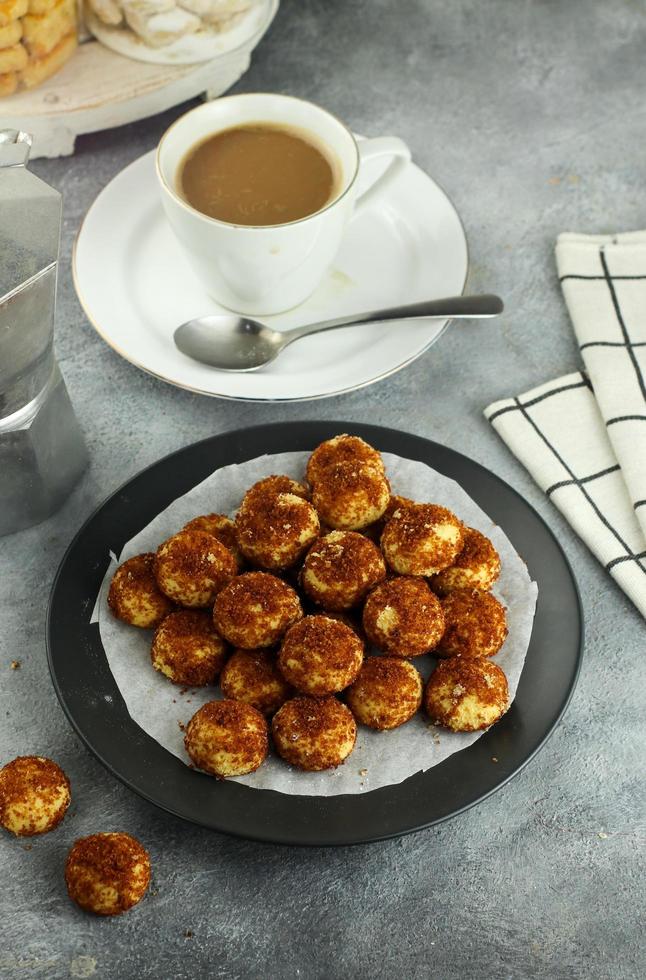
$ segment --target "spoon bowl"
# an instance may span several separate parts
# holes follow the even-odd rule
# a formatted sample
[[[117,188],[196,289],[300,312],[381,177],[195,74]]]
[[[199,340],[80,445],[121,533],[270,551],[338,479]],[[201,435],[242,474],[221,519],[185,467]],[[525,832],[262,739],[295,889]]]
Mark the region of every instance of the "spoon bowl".
[[[462,296],[439,299],[403,306],[361,313],[281,331],[277,331],[253,319],[232,313],[208,315],[189,320],[176,329],[173,340],[180,351],[195,360],[223,371],[247,372],[256,370],[272,362],[285,347],[297,340],[314,333],[356,325],[397,320],[434,318],[441,319],[472,319],[489,318],[500,314],[504,307],[502,300],[491,293],[475,296]]]

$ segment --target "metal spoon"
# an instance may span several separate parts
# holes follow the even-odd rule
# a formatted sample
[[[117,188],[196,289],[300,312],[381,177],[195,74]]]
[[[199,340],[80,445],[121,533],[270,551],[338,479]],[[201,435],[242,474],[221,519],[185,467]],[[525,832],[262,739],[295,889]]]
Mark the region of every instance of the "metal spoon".
[[[221,370],[243,372],[253,371],[273,361],[284,348],[295,341],[315,333],[347,326],[404,319],[447,318],[473,319],[494,317],[503,311],[503,301],[496,295],[484,294],[439,299],[352,315],[281,331],[277,331],[255,320],[232,313],[202,316],[188,321],[177,328],[173,340],[180,351],[193,359]]]

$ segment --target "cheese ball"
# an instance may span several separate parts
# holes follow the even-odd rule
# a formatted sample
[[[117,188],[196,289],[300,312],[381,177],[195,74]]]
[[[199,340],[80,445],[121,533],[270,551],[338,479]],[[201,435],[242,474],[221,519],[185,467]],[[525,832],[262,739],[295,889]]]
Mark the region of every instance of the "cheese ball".
[[[238,570],[236,560],[232,553],[209,532],[197,530],[184,530],[162,543],[155,556],[154,571],[159,588],[170,598],[183,606],[201,608],[211,606],[216,596],[236,575]]]
[[[182,530],[189,531],[197,530],[206,532],[211,534],[234,555],[239,573],[244,566],[244,559],[238,548],[234,522],[225,515],[214,513],[198,516],[187,523]]]
[[[306,617],[291,627],[285,635],[278,657],[278,666],[285,679],[299,692],[316,697],[320,697],[341,691],[356,679],[363,661],[363,644],[354,631],[344,623],[319,615]]]
[[[313,545],[306,556],[301,573],[302,588],[309,598],[325,609],[333,611],[343,611],[358,605],[373,587],[386,578],[386,568],[384,560],[376,544],[357,532],[332,531]]]
[[[175,607],[174,603],[159,589],[153,571],[155,555],[151,553],[144,553],[126,560],[116,571],[110,584],[107,601],[110,609],[114,616],[131,625],[142,628],[155,628]]]
[[[213,616],[216,629],[233,646],[248,649],[262,648],[274,646],[290,626],[302,617],[303,613],[298,595],[292,587],[277,577],[265,572],[248,572],[235,579],[219,594],[214,605]]]
[[[361,533],[367,536],[377,544],[379,545],[383,531],[387,522],[395,511],[415,502],[410,499],[399,495],[391,495],[389,502],[384,513],[380,519],[372,524],[362,529]]]
[[[151,647],[152,666],[176,684],[188,687],[197,687],[214,684],[226,660],[228,649],[223,639],[216,631],[209,611],[196,609],[181,609],[169,614],[156,630]]]
[[[76,840],[68,855],[65,868],[65,881],[70,898],[84,910],[102,916],[119,915],[137,904],[143,897],[149,885],[151,874],[149,854],[137,839],[126,833],[114,832],[96,834]]]
[[[246,496],[236,516],[235,526],[239,549],[245,558],[256,566],[272,570],[286,569],[295,564],[319,535],[320,526],[317,512],[309,502],[296,494],[283,492],[276,493],[267,491]]]
[[[272,719],[272,733],[275,747],[279,755],[289,764],[306,771],[319,771],[335,767],[341,764],[354,749],[357,731],[356,723],[350,710],[333,697],[318,699],[302,696],[285,702]]]
[[[360,467],[350,461],[342,461],[331,466],[313,486],[312,502],[318,513],[321,520],[334,529],[359,530],[372,524],[384,514],[390,499],[390,486],[382,469],[375,466],[366,466]]]
[[[277,667],[275,658],[271,652],[262,649],[252,650],[235,650],[225,665],[220,676],[220,687],[225,698],[249,704],[264,715],[272,715],[294,693]]]
[[[492,543],[486,536],[476,529],[464,527],[463,532],[464,545],[453,565],[433,576],[431,583],[432,587],[439,595],[444,596],[456,589],[471,588],[489,591],[499,576],[501,568],[500,558]]]
[[[503,645],[508,632],[505,609],[495,596],[488,592],[471,589],[462,589],[450,593],[441,601],[446,625],[444,634],[435,652],[438,657],[486,658],[495,655]]]
[[[361,467],[366,466],[385,472],[383,461],[379,452],[359,437],[346,434],[341,434],[320,444],[312,453],[307,463],[306,476],[311,487],[324,478],[325,473],[333,466],[340,462],[347,462]]]
[[[195,766],[214,776],[221,778],[240,776],[255,771],[262,763],[268,754],[268,727],[264,716],[250,704],[231,700],[214,700],[206,704],[195,713],[187,725],[184,739],[186,750]]]
[[[385,652],[398,657],[414,657],[427,653],[435,648],[441,639],[445,626],[441,603],[422,579],[407,577],[394,577],[382,583],[367,598],[363,613],[363,627],[370,642]]]
[[[358,677],[346,693],[346,700],[357,721],[371,728],[381,730],[389,730],[400,726],[409,720],[418,710],[422,702],[423,685],[421,676],[415,667],[407,661],[396,657],[371,656],[365,660]]]
[[[381,538],[381,546],[388,565],[400,575],[421,576],[430,576],[453,564],[463,545],[463,524],[448,508],[433,504],[412,503],[397,509],[387,523]]]
[[[424,707],[432,722],[455,731],[476,731],[488,728],[500,719],[507,709],[509,702],[508,686],[506,676],[498,665],[484,659],[470,659],[462,657],[455,657],[440,662],[429,679],[424,694]]]
[[[51,831],[62,821],[71,801],[70,783],[62,769],[49,758],[35,756],[22,756],[8,763],[0,770],[0,826],[17,836],[33,836]]]

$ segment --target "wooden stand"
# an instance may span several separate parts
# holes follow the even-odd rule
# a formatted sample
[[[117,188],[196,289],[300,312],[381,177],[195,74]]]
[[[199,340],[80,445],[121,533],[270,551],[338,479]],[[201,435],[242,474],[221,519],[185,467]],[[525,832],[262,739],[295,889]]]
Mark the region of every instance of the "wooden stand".
[[[81,45],[65,67],[41,86],[0,100],[0,128],[20,129],[33,134],[32,158],[65,156],[73,153],[76,136],[125,124],[160,112],[198,95],[213,99],[232,86],[248,68],[253,44],[199,65],[173,66],[147,63],[125,58],[93,40]],[[276,0],[272,16],[278,6]]]

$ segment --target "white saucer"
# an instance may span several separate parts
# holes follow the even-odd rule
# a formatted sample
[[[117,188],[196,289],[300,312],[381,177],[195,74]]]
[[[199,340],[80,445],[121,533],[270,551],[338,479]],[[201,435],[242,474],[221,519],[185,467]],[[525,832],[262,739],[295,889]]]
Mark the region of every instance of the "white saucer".
[[[173,344],[173,329],[191,317],[221,311],[199,284],[165,220],[158,197],[153,151],[133,162],[107,185],[90,208],[78,233],[72,263],[75,288],[87,317],[104,340],[125,359],[161,379],[194,392],[240,400],[281,401],[327,397],[371,384],[406,366],[423,353],[441,334],[447,321],[422,320],[353,327],[313,336],[293,344],[269,367],[250,374],[225,373],[202,365],[181,354]],[[277,328],[318,321],[351,313],[458,294],[463,292],[468,268],[467,240],[457,211],[440,186],[412,163],[371,209],[360,213],[350,223],[334,266],[313,296],[298,308],[263,320]],[[365,170],[367,180],[380,169],[380,160]]]

